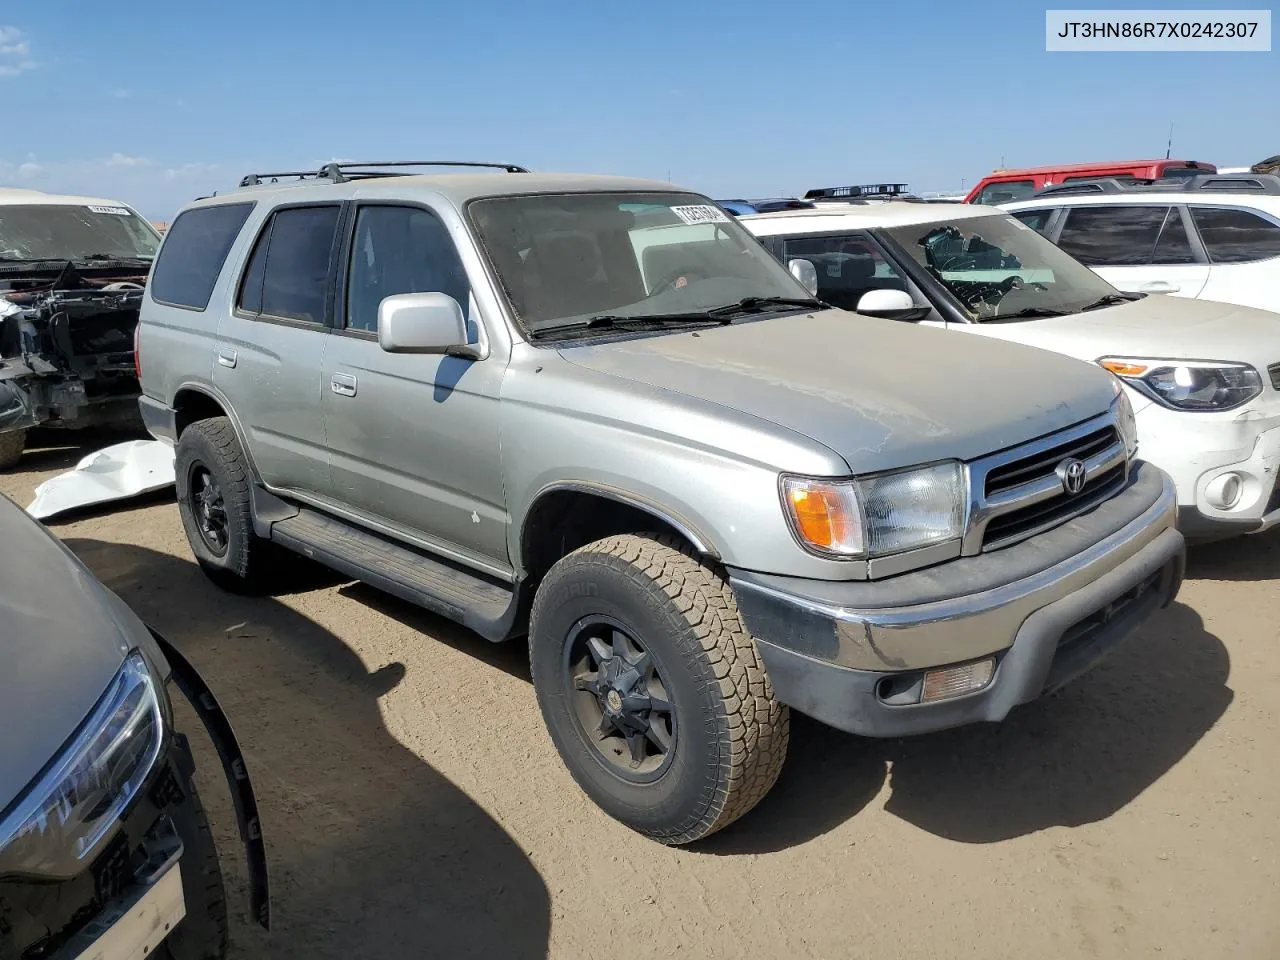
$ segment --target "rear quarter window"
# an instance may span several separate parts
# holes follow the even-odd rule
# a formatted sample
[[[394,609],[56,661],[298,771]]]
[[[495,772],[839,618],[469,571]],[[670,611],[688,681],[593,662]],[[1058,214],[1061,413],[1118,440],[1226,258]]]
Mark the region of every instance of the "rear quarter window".
[[[157,302],[202,311],[207,308],[215,285],[229,251],[254,206],[251,202],[194,208],[183,212],[170,225],[153,271],[150,283],[152,299]]]
[[[1242,263],[1280,257],[1280,226],[1244,209],[1191,207],[1191,215],[1212,263],[1217,264]]]

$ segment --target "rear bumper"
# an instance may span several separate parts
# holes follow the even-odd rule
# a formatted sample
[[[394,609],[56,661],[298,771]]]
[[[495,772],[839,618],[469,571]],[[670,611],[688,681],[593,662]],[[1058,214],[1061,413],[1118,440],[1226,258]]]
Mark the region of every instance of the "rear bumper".
[[[779,699],[798,710],[838,728],[866,736],[902,736],[1004,718],[1011,709],[1057,687],[1093,666],[1158,608],[1171,602],[1182,584],[1186,545],[1175,524],[1175,492],[1167,475],[1143,464],[1126,490],[1089,513],[1021,545],[880,583],[832,583],[792,580],[731,571],[731,583]],[[992,680],[976,692],[928,703],[909,702],[929,669],[991,658],[994,664]],[[878,594],[898,603],[866,603]]]
[[[143,394],[137,401],[144,427],[153,438],[175,445],[177,445],[176,412],[166,404]]]

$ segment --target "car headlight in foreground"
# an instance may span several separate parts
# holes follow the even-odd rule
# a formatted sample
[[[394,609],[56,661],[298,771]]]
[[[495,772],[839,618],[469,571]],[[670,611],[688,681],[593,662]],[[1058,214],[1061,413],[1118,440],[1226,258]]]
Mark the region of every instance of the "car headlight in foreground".
[[[1131,459],[1137,454],[1139,443],[1138,429],[1134,410],[1130,398],[1124,389],[1122,379],[1118,377],[1114,381],[1116,400],[1111,404],[1120,436],[1125,446],[1126,456]]]
[[[1263,389],[1261,374],[1249,364],[1219,361],[1162,360],[1150,359],[1106,357],[1099,360],[1099,364],[1154,401],[1174,410],[1214,412],[1233,409],[1257,397]]]
[[[165,718],[158,689],[143,656],[136,651],[128,656],[101,699],[61,754],[57,756],[0,823],[0,875],[13,873],[60,879],[74,877],[115,831],[121,816],[147,778],[163,747]]]
[[[967,494],[964,472],[959,462],[949,461],[925,467],[848,480],[787,477],[781,479],[784,508],[797,539],[815,553],[842,559],[885,556],[962,538]]]

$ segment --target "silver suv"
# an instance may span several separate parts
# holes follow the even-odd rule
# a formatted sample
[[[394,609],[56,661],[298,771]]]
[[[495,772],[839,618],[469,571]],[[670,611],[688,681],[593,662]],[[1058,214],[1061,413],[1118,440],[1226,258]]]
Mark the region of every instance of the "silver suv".
[[[149,284],[140,322],[141,409],[153,435],[176,445],[178,505],[195,557],[216,580],[241,588],[271,573],[272,547],[283,546],[462,623],[493,642],[528,636],[534,688],[554,744],[581,787],[610,815],[662,843],[687,844],[734,821],[766,795],[780,772],[789,738],[789,706],[854,734],[896,736],[994,720],[1084,670],[1179,590],[1185,554],[1168,477],[1137,459],[1134,417],[1114,376],[1080,361],[1014,344],[965,338],[826,308],[807,291],[811,263],[782,264],[713,201],[665,183],[599,176],[533,174],[513,165],[478,173],[407,175],[389,164],[246,177],[239,191],[190,204],[171,224]]]

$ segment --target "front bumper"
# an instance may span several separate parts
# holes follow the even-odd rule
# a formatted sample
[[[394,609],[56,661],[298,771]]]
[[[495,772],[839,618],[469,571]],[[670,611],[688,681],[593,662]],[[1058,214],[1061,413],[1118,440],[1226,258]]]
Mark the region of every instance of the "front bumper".
[[[118,831],[81,875],[55,883],[10,876],[0,880],[0,958],[46,957],[65,960],[82,956],[111,960],[141,957],[142,952],[128,952],[128,946],[158,918],[160,935],[143,945],[153,948],[163,939],[164,923],[175,925],[185,911],[179,866],[185,843],[176,825],[191,818],[186,809],[194,801],[187,786],[194,767],[185,737],[173,735],[139,796],[121,819]]]
[[[1268,402],[1256,401],[1242,410],[1213,414],[1173,411],[1149,402],[1136,412],[1142,457],[1169,472],[1177,489],[1179,508],[1179,527],[1188,538],[1215,537],[1264,532],[1280,524],[1280,406],[1270,393],[1264,395]],[[1239,478],[1242,490],[1238,501],[1228,508],[1217,507],[1208,499],[1212,482],[1230,472]]]
[[[1169,476],[1149,464],[1137,464],[1126,489],[1088,513],[1016,546],[876,583],[808,581],[730,570],[730,582],[780,701],[839,729],[867,736],[902,736],[1004,718],[1015,705],[1032,700],[1087,670],[1154,611],[1172,601],[1182,582],[1186,545],[1176,526],[1175,492]],[[889,703],[887,699],[929,669],[989,658],[995,658],[994,676],[981,691],[928,703]]]

